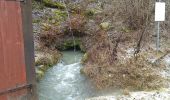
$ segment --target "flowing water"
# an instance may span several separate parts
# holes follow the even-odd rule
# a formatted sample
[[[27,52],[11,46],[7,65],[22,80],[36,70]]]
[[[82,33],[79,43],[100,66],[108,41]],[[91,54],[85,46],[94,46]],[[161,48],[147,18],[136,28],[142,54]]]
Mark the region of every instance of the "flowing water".
[[[82,66],[80,63],[80,61],[83,55],[83,53],[76,51],[77,52],[70,51],[66,51],[68,52],[63,52],[63,57],[61,62],[48,70],[46,73],[45,77],[38,83],[39,99],[40,100],[83,100],[86,98],[104,95],[108,94],[107,92],[103,90],[101,91],[97,91],[86,77],[80,73],[80,68],[81,70]],[[77,60],[76,62],[74,58],[76,54],[76,58]]]
[[[85,76],[80,73],[80,69],[83,67],[80,63],[80,61],[83,55],[84,54],[78,51],[74,52],[75,51],[65,51],[67,52],[63,52],[63,58],[62,58],[60,63],[51,68],[47,71],[45,76],[38,84],[39,100],[84,100],[87,98],[102,96],[116,96],[121,94],[119,90],[113,91],[111,88],[110,90],[108,89],[100,91],[95,89],[91,83]],[[142,93],[144,92],[135,92],[134,94],[136,95],[137,93],[137,97],[142,96]],[[170,55],[169,58],[165,59],[166,63],[168,63],[169,65]],[[163,94],[163,95],[167,96],[170,94],[164,93]],[[75,54],[76,56],[76,62],[75,59]],[[143,93],[146,94],[150,94],[148,93]],[[151,95],[147,96],[150,97],[150,96]]]

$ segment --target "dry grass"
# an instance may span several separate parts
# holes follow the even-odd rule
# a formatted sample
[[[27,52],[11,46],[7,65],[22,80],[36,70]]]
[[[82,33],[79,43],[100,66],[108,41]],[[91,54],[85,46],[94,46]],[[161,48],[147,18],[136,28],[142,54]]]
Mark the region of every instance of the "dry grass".
[[[79,38],[85,35],[85,30],[84,26],[86,23],[86,21],[84,17],[80,15],[76,14],[77,15],[73,15],[60,25],[56,26],[57,25],[53,25],[43,24],[42,27],[41,34],[39,35],[39,39],[41,47],[46,47],[51,49],[55,49],[62,45],[65,41],[74,38],[71,36],[77,37],[75,38]]]
[[[42,32],[39,36],[39,39],[41,47],[47,47],[51,49],[55,49],[55,46],[56,40],[60,40],[60,39],[64,34],[60,28],[58,27],[49,26],[51,27],[47,30],[42,30]]]
[[[164,79],[159,75],[160,69],[154,65],[148,62],[144,56],[140,55],[136,61],[134,58],[127,59],[126,62],[119,62],[118,60],[116,61],[112,64],[106,63],[106,62],[102,64],[97,63],[97,64],[86,63],[84,69],[84,73],[92,79],[94,83],[99,89],[109,87],[122,88],[126,89],[145,90],[149,90],[158,89],[164,87],[166,84]]]
[[[36,66],[43,65],[49,67],[50,65],[50,67],[55,64],[57,64],[60,59],[62,55],[61,54],[58,50],[51,50],[47,48],[41,48],[40,50],[35,52],[35,56],[36,60],[35,58],[35,64]]]
[[[67,21],[66,20],[65,30],[65,34],[70,35],[74,35],[76,37],[80,37],[84,35],[85,34],[84,31],[85,33],[85,28],[86,20],[84,16],[79,14],[75,14],[71,16],[70,15],[70,19],[69,17]]]
[[[130,28],[134,30],[142,28],[147,24],[145,23],[150,23],[151,21],[152,16],[153,18],[154,12],[154,5],[153,5],[155,1],[153,0],[132,0],[134,1],[130,0],[119,0],[119,4],[118,2],[119,5],[118,5],[120,9],[119,11],[120,15],[121,15],[125,16],[122,18],[126,21],[124,22],[127,23],[129,27]]]
[[[156,65],[151,63],[147,61],[147,57],[143,54],[138,54],[137,56],[137,60],[135,57],[129,58],[128,58],[124,61],[120,60],[117,56],[117,52],[119,52],[116,44],[119,44],[117,43],[117,39],[112,40],[110,44],[110,42],[107,35],[104,31],[100,31],[96,34],[99,34],[94,38],[92,39],[96,41],[96,42],[97,43],[93,44],[86,54],[85,59],[86,59],[83,63],[85,67],[82,71],[89,77],[90,77],[93,82],[96,86],[99,89],[111,87],[120,88],[140,90],[158,89],[165,86],[166,84],[164,78],[160,76],[159,72],[161,71],[161,68]]]

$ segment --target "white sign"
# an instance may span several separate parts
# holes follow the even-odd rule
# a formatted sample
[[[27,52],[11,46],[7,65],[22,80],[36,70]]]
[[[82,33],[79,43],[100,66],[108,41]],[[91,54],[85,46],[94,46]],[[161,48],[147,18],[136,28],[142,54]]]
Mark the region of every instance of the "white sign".
[[[155,7],[155,21],[165,21],[165,3],[163,2],[156,2]]]

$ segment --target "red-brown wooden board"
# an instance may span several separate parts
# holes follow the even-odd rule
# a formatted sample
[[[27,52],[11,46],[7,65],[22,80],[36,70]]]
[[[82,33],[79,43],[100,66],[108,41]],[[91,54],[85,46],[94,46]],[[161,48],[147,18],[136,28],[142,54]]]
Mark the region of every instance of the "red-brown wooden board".
[[[23,18],[22,14],[21,3],[17,1],[13,0],[13,1],[0,0],[0,90],[1,92],[7,90],[15,88],[19,86],[25,85],[28,83],[26,75],[27,75],[25,62],[24,43],[23,29],[22,16]],[[26,95],[26,89],[21,89],[16,92],[12,92],[8,93],[0,94],[0,100],[13,100],[20,98],[20,96],[25,95]]]

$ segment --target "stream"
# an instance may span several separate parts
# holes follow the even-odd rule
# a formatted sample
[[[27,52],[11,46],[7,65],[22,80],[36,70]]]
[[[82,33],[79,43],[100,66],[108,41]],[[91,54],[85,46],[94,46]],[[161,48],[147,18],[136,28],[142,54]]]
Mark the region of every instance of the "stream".
[[[82,66],[80,63],[83,53],[82,53],[78,51],[74,52],[75,51],[67,51],[63,52],[63,58],[62,58],[60,63],[51,68],[47,71],[45,76],[38,84],[38,86],[39,100],[83,100],[86,98],[95,97],[104,95],[112,93],[111,92],[107,90],[106,91],[104,90],[100,91],[95,89],[91,83],[85,76],[80,73],[80,68],[81,70]],[[76,56],[76,61],[75,58],[75,54]]]

